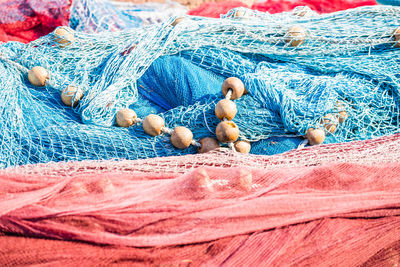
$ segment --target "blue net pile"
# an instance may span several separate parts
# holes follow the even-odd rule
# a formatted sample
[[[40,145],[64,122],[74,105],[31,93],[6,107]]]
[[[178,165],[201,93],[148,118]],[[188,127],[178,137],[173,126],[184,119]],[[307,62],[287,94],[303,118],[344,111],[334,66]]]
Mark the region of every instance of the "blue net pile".
[[[332,135],[328,133],[324,143],[334,143],[368,139],[399,132],[400,47],[396,47],[393,31],[400,26],[400,7],[366,7],[324,15],[298,16],[291,12],[271,15],[244,9],[233,10],[221,19],[187,17],[174,27],[172,18],[161,23],[122,31],[93,34],[73,31],[74,41],[68,45],[61,45],[55,41],[53,33],[26,45],[14,42],[1,44],[0,77],[1,90],[0,145],[0,167],[42,162],[95,159],[133,159],[196,153],[195,146],[182,150],[172,147],[168,135],[152,137],[144,133],[140,124],[127,128],[115,126],[115,115],[121,108],[130,107],[142,118],[152,113],[162,116],[168,127],[185,126],[192,130],[195,139],[215,136],[215,128],[219,122],[214,113],[215,104],[222,98],[221,86],[225,78],[232,76],[240,78],[245,84],[248,94],[235,101],[239,112],[233,120],[240,128],[240,140],[251,141],[253,154],[276,154],[295,148],[304,140],[303,136],[309,128],[320,128],[327,115],[345,111],[347,116]],[[35,66],[42,66],[50,72],[50,81],[46,87],[34,87],[29,82],[25,71]],[[77,86],[85,93],[77,108],[66,107],[60,100],[61,91],[69,85]],[[297,47],[286,42],[288,29],[294,25],[300,25],[307,30],[305,42]]]
[[[175,2],[166,1],[166,3],[148,3],[136,4],[128,2],[122,2],[103,0],[76,0],[72,1],[70,20],[69,26],[73,29],[81,32],[94,33],[108,31],[116,31],[131,28],[135,28],[144,25],[159,23],[172,16],[179,16],[184,15],[187,11],[187,9],[181,5]]]
[[[122,14],[118,8],[109,1],[91,0],[78,0],[72,2],[70,20],[69,24],[71,28],[78,31],[92,33],[104,31],[115,31],[130,28],[135,28],[140,26],[142,22],[139,18],[133,17],[128,17]]]
[[[377,0],[377,3],[387,5],[400,6],[400,0]]]

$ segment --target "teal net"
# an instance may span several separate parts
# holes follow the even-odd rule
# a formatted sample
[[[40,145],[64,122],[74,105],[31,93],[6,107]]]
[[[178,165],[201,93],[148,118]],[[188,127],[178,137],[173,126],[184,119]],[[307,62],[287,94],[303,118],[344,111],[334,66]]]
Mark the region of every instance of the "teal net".
[[[159,23],[167,19],[172,16],[183,16],[188,11],[185,7],[175,2],[166,1],[165,3],[154,3],[150,2],[138,4],[126,2],[103,0],[74,0],[72,2],[69,26],[76,31],[91,33],[110,31],[116,31],[131,28],[135,28],[144,25]]]
[[[400,25],[399,8],[378,6],[360,8],[324,15],[309,13],[305,17],[293,12],[272,15],[244,9],[234,9],[221,19],[187,17],[173,27],[174,17],[158,24],[114,32],[91,34],[71,30],[73,42],[65,44],[56,43],[55,34],[50,34],[26,45],[10,42],[0,46],[1,113],[0,122],[0,167],[42,162],[93,159],[134,159],[196,153],[196,146],[181,150],[173,147],[167,134],[153,137],[146,134],[139,123],[126,129],[115,126],[115,115],[121,108],[131,107],[141,119],[152,113],[163,116],[167,127],[184,126],[191,130],[196,140],[206,137],[215,137],[215,129],[220,120],[215,116],[214,109],[217,102],[222,99],[221,86],[226,77],[240,77],[249,93],[235,101],[239,112],[233,120],[240,129],[239,139],[252,142],[252,154],[274,154],[298,147],[304,140],[303,136],[309,128],[324,128],[326,132],[325,144],[369,139],[399,132],[400,49],[394,32]],[[45,87],[35,87],[27,80],[27,71],[35,66],[42,66],[48,70],[51,78]],[[80,88],[84,95],[75,109],[61,103],[61,91],[70,85]],[[287,30],[298,24],[304,31],[300,37],[291,37]],[[333,124],[337,131],[328,131]],[[300,40],[298,47],[292,43]]]

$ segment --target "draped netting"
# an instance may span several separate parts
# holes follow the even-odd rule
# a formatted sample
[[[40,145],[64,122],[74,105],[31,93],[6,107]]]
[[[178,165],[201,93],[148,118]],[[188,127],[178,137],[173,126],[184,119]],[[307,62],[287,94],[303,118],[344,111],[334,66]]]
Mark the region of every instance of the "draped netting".
[[[55,161],[116,158],[133,159],[196,153],[193,147],[183,150],[175,149],[169,142],[169,136],[149,137],[138,124],[127,129],[115,127],[115,114],[119,109],[130,106],[142,118],[151,113],[156,113],[164,117],[167,127],[185,126],[191,129],[196,139],[214,135],[218,121],[214,113],[215,103],[223,97],[220,91],[223,80],[230,76],[240,77],[249,93],[237,101],[238,113],[234,120],[240,129],[240,139],[253,142],[252,154],[273,154],[297,147],[307,129],[321,127],[322,120],[337,125],[337,131],[327,136],[325,143],[333,143],[369,139],[399,132],[399,100],[400,50],[396,45],[392,32],[400,25],[399,8],[378,6],[360,8],[335,13],[302,17],[292,12],[271,15],[246,9],[233,10],[221,19],[189,17],[172,27],[173,17],[163,23],[118,32],[90,34],[72,31],[75,40],[69,45],[55,43],[53,33],[26,45],[12,42],[1,45],[0,77],[2,86],[1,97],[0,160],[2,167],[32,163]],[[42,66],[50,71],[50,80],[46,88],[36,88],[27,81],[25,72],[34,66]],[[82,89],[85,95],[76,109],[61,105],[60,91],[69,85],[73,85]],[[300,24],[306,31],[305,42],[299,46],[292,46],[286,42],[288,28]],[[347,119],[339,124],[337,114],[346,111]],[[17,67],[12,61],[23,65]]]
[[[128,2],[124,2],[104,0],[74,0],[71,9],[71,15],[69,23],[70,27],[78,31],[91,33],[95,32],[110,31],[116,31],[131,28],[136,28],[142,25],[158,23],[172,16],[184,15],[188,9],[176,2],[154,3],[150,2],[137,4]]]
[[[179,266],[261,266],[322,266],[378,266],[395,265],[400,262],[399,178],[400,134],[370,140],[317,146],[273,156],[241,155],[217,151],[212,153],[131,161],[91,161],[38,164],[0,170],[0,231],[6,235],[0,237],[0,262],[4,265],[40,264],[47,263],[72,265],[77,260],[84,265],[134,264],[140,266],[167,264]]]

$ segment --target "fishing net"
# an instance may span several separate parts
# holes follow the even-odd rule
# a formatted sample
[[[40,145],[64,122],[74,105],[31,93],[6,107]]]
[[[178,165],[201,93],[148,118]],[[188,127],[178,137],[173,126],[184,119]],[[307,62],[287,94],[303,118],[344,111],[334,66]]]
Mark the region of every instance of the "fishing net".
[[[47,1],[25,0],[15,0],[11,1],[3,0],[0,3],[0,42],[17,41],[25,43],[36,39],[51,32],[58,26],[69,24],[74,30],[89,32],[113,31],[130,28],[138,27],[142,25],[159,23],[172,16],[179,16],[183,15],[188,11],[187,8],[175,2],[168,1],[164,3],[137,3],[103,0],[55,0]],[[233,8],[242,6],[246,7],[251,6],[250,2],[246,4],[239,2],[220,2],[216,3],[205,3],[198,9],[193,10],[188,14],[214,17],[218,17]],[[278,11],[289,10],[299,5],[309,5],[314,9],[324,12],[335,10],[324,7],[327,4],[299,2],[286,7],[286,3],[277,2],[275,3],[258,3],[256,9],[264,11],[269,10],[272,8]],[[346,7],[348,8],[367,4],[358,2]],[[194,2],[188,1],[185,5],[190,7]],[[339,7],[342,4],[333,4],[333,6]],[[268,9],[263,8],[267,5]]]
[[[128,26],[133,20],[114,21],[111,16],[93,16],[85,23],[85,9],[74,8],[72,21],[79,32],[64,28],[66,41],[53,33],[28,44],[9,42],[0,46],[1,115],[0,120],[0,163],[7,168],[0,171],[0,264],[5,265],[92,265],[243,266],[322,266],[378,266],[400,264],[399,175],[400,139],[399,130],[399,49],[396,43],[399,37],[392,32],[400,25],[398,7],[367,7],[321,16],[303,7],[290,12],[272,15],[247,9],[234,9],[220,19],[187,17],[178,24],[172,18],[160,24],[109,33]],[[197,154],[194,146],[181,150],[174,148],[167,133],[153,138],[145,133],[140,124],[125,128],[115,126],[115,115],[122,108],[131,107],[141,119],[152,113],[162,116],[168,127],[185,126],[191,129],[196,140],[205,137],[215,137],[215,128],[219,122],[214,111],[217,102],[222,98],[221,85],[228,76],[240,77],[249,93],[235,101],[239,112],[233,120],[240,128],[240,139],[252,141],[251,155],[235,153],[225,146],[211,153]],[[303,136],[311,127],[325,129],[325,144],[284,152],[304,145]],[[49,70],[50,78],[45,87],[35,87],[28,81],[27,71],[35,66],[41,66]],[[78,87],[85,95],[73,109],[62,104],[61,91],[69,85]],[[304,39],[288,39],[288,28],[299,24],[305,31]],[[99,14],[89,8],[90,14]]]
[[[215,128],[219,122],[214,113],[215,104],[222,98],[221,86],[225,78],[232,76],[239,77],[245,84],[248,94],[235,101],[239,111],[234,120],[240,130],[240,140],[251,141],[253,154],[277,154],[297,147],[302,141],[307,129],[335,126],[336,130],[330,135],[328,130],[325,144],[369,139],[399,132],[399,50],[392,32],[399,26],[398,8],[377,6],[360,8],[331,14],[302,17],[293,12],[272,15],[246,9],[232,10],[222,19],[188,17],[173,27],[173,18],[161,24],[111,33],[89,34],[72,31],[73,43],[58,43],[53,33],[26,45],[12,42],[1,45],[0,79],[2,84],[0,160],[2,167],[41,162],[113,158],[135,159],[197,153],[194,146],[181,150],[171,146],[168,134],[155,137],[146,135],[140,124],[127,128],[115,127],[115,115],[120,109],[130,106],[141,119],[154,112],[163,117],[167,127],[185,126],[192,130],[196,140],[215,136]],[[50,72],[50,79],[46,87],[33,87],[26,78],[26,71],[35,66],[42,66]],[[60,98],[61,90],[70,85],[79,87],[85,95],[74,109],[63,105]],[[304,44],[293,46],[288,41],[287,30],[294,25],[301,25],[305,30]]]
[[[112,1],[112,4],[118,8],[121,13],[131,18],[139,17],[144,25],[149,24],[160,23],[172,16],[182,16],[187,13],[188,10],[186,6],[182,5],[177,2],[166,0],[168,1],[161,1],[161,3],[154,3],[157,1],[151,1],[144,3],[140,4],[130,3],[133,1],[127,2]]]
[[[327,0],[323,1],[319,0],[288,0],[284,1],[280,0],[268,0],[266,1],[228,1],[206,2],[197,7],[190,10],[188,14],[196,16],[202,16],[219,18],[221,14],[225,14],[231,9],[241,7],[250,7],[255,10],[273,13],[277,13],[285,11],[289,11],[299,6],[307,6],[313,10],[322,13],[326,13],[349,9],[361,6],[376,5],[376,0],[359,0],[355,1],[343,0]],[[396,1],[387,1],[391,3]]]
[[[4,42],[11,41],[17,41],[25,43],[34,40],[51,32],[58,26],[67,25],[78,31],[90,32],[109,31],[115,31],[123,29],[139,27],[143,24],[151,24],[158,23],[172,16],[183,15],[187,12],[187,8],[175,2],[157,3],[146,3],[138,4],[104,0],[54,0],[48,1],[26,0],[16,0],[10,1],[2,0],[0,3],[0,41]]]
[[[69,15],[69,11],[72,0],[49,0],[45,1],[35,0],[0,0],[0,42],[12,41],[29,42],[49,33],[56,27],[62,25],[68,25]]]
[[[74,0],[72,5],[69,26],[77,31],[91,33],[109,31],[118,31],[123,29],[134,28],[144,25],[159,23],[167,19],[172,16],[181,16],[188,12],[186,8],[179,4],[174,2],[158,3],[146,3],[136,4],[128,2],[93,0]]]
[[[255,3],[251,8],[261,11],[267,11],[271,13],[286,11],[290,10],[298,6],[308,6],[313,10],[318,12],[327,13],[332,12],[354,8],[361,6],[369,6],[377,4],[375,0],[353,0],[355,1],[347,0],[334,0],[330,1],[324,0],[300,0],[292,1],[288,0],[284,1],[274,0],[266,0],[268,1]]]
[[[220,1],[216,2],[210,1],[212,2],[206,2],[202,4],[198,7],[191,9],[188,13],[189,15],[198,16],[210,17],[214,18],[218,18],[223,14],[225,14],[232,9],[241,7],[250,8],[251,4],[250,6],[241,1]]]
[[[2,265],[43,264],[58,264],[109,265],[116,264],[196,266],[203,264],[214,266],[224,265],[229,266],[322,266],[391,266],[399,263],[400,211],[399,174],[400,134],[387,137],[344,144],[321,145],[272,156],[242,155],[220,151],[204,154],[141,160],[63,162],[22,166],[0,170],[0,230],[4,235],[0,237],[0,261]]]
[[[396,0],[377,0],[378,3],[388,5],[398,6],[400,5],[400,1]]]
[[[128,17],[121,12],[111,1],[89,0],[77,0],[73,2],[71,10],[71,16],[69,24],[70,27],[78,31],[92,33],[102,31],[115,31],[127,28],[135,28],[141,25],[141,20],[136,17]]]

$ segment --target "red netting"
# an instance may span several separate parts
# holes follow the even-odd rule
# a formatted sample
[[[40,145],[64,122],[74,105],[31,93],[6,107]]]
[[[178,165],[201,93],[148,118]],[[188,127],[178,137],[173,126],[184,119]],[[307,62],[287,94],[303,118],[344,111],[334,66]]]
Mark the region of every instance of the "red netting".
[[[259,3],[255,3],[251,8],[261,11],[267,11],[271,13],[276,13],[291,10],[297,6],[308,6],[312,9],[318,12],[323,13],[327,13],[354,8],[359,6],[376,5],[376,0],[298,0],[294,1],[290,0],[267,0],[269,1]]]
[[[241,1],[233,1],[227,0],[229,1],[211,2],[207,2],[203,3],[198,7],[193,9],[188,12],[189,15],[198,16],[208,17],[219,18],[221,14],[225,14],[230,10],[234,8],[240,7],[244,7],[248,8],[250,7]]]
[[[330,265],[345,266],[399,263],[400,221],[400,161],[400,134],[369,141],[314,147],[273,156],[236,155],[223,151],[207,154],[132,161],[75,162],[45,164],[0,170],[0,229],[4,233],[26,237],[4,236],[0,239],[3,254],[0,259],[1,263],[28,264],[48,263],[61,264],[82,258],[84,263],[110,264],[127,262],[141,264],[175,264],[245,266]],[[64,242],[30,237],[78,241],[86,243]]]
[[[9,41],[18,41],[26,43],[47,34],[52,31],[58,26],[63,25],[68,25],[70,12],[70,7],[73,0],[48,0],[44,1],[38,0],[0,0],[0,41],[6,42]]]
[[[268,0],[264,2],[256,2],[250,7],[255,10],[263,11],[263,12],[267,11],[271,13],[276,13],[285,11],[289,11],[298,6],[307,6],[316,11],[322,13],[326,13],[354,8],[359,6],[372,5],[377,5],[375,0],[302,0]],[[246,5],[239,1],[223,1],[219,2],[212,2],[204,3],[197,8],[190,10],[188,14],[198,16],[212,17],[219,18],[221,14],[226,14],[230,10],[237,7],[249,7]]]

